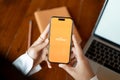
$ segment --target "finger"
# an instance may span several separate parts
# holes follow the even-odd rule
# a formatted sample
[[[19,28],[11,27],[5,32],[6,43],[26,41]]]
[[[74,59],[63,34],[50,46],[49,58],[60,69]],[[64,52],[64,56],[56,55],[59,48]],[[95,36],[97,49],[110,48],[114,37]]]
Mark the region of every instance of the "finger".
[[[48,54],[48,50],[49,49],[45,48],[43,50],[43,60],[46,61],[46,62],[48,66],[48,68],[52,68],[52,67],[49,61],[48,60],[47,56]]]
[[[43,40],[40,36],[32,45],[32,46],[36,46],[44,41],[44,38]]]
[[[42,34],[39,36],[44,40],[49,32],[50,26],[50,24],[48,24],[46,28]]]
[[[70,59],[72,59],[76,56],[72,53],[70,57]]]
[[[65,64],[59,64],[58,66],[63,69],[71,75],[73,72],[73,68]]]
[[[49,23],[44,31],[40,36],[32,45],[33,46],[35,46],[41,43],[45,40],[48,33],[49,31],[50,25]]]
[[[77,42],[75,36],[73,34],[72,38],[75,49],[76,50],[73,50],[74,53],[77,59],[82,57],[83,55],[82,49]]]
[[[47,46],[49,41],[47,38],[44,42],[35,47],[37,51],[39,51]]]
[[[72,48],[73,55],[74,55],[78,62],[80,60],[79,55],[77,55],[77,51],[76,51],[75,47]],[[78,53],[78,54],[80,54]]]
[[[74,56],[76,56],[76,55],[75,52],[76,54],[75,48],[76,47],[72,47],[72,51]]]
[[[70,62],[69,64],[70,66],[75,67],[77,65],[75,65],[77,62],[76,58],[73,58]]]
[[[51,64],[50,63],[46,57],[46,60],[45,61],[47,62],[48,68],[52,68]]]
[[[75,35],[74,34],[72,35],[73,45],[76,47],[74,48],[79,48],[79,46],[76,39]]]

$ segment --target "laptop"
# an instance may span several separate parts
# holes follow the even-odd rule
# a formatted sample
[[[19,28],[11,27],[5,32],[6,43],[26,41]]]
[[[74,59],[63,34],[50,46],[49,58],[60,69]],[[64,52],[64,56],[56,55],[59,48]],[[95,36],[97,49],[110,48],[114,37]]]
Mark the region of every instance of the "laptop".
[[[92,67],[96,73],[100,78],[100,80],[120,80],[120,9],[119,11],[120,5],[120,0],[105,0],[103,7],[96,23],[95,27],[92,32],[90,37],[83,50],[85,54],[85,55],[89,60],[92,66]]]

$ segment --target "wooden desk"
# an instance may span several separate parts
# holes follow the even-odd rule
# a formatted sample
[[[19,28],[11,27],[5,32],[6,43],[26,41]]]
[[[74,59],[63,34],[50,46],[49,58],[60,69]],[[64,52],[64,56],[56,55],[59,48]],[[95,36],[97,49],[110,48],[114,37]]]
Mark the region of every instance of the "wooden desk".
[[[34,17],[34,12],[38,9],[45,10],[43,9],[48,9],[56,7],[65,6],[67,6],[69,12],[73,18],[79,32],[82,38],[82,48],[88,39],[93,28],[98,17],[100,11],[104,2],[104,0],[61,0],[63,1],[57,0],[0,0],[0,40],[0,55],[6,57],[11,61],[15,60],[18,57],[22,54],[27,50],[27,44],[29,20],[33,20],[32,39],[32,43],[35,41],[40,34]],[[47,64],[43,62],[42,65],[43,69],[39,72],[33,75],[32,78],[36,79],[37,80],[73,80],[66,72],[58,67],[57,64],[52,64],[53,68],[52,69],[48,69],[46,65]]]

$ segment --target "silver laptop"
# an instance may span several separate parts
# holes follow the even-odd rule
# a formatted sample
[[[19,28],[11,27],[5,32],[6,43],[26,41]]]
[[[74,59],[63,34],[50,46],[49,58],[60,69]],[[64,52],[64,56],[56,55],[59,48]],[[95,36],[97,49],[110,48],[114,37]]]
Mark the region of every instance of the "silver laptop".
[[[101,80],[120,80],[120,0],[105,0],[105,2],[98,19],[91,35],[91,36],[88,41],[84,48],[84,52],[86,57],[89,59],[92,66],[92,67],[100,79]]]

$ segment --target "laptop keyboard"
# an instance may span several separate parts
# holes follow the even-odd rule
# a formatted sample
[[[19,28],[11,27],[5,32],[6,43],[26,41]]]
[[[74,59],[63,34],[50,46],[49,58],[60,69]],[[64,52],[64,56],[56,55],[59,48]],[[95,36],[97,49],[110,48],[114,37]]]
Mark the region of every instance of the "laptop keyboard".
[[[118,51],[106,45],[95,40],[94,39],[90,46],[88,50],[85,55],[86,56],[90,59],[108,68],[113,70],[118,73],[120,73],[120,51]]]

